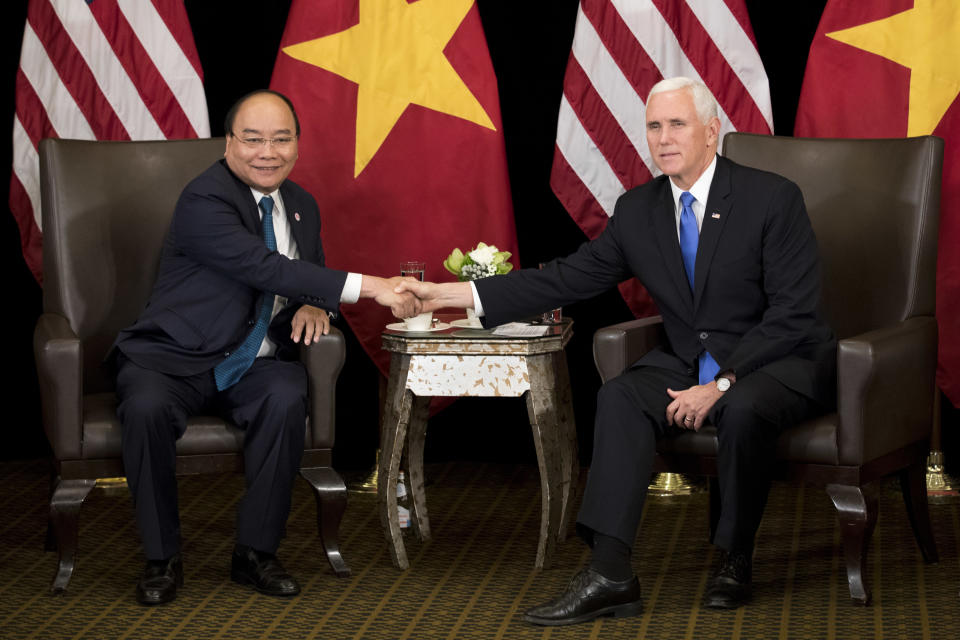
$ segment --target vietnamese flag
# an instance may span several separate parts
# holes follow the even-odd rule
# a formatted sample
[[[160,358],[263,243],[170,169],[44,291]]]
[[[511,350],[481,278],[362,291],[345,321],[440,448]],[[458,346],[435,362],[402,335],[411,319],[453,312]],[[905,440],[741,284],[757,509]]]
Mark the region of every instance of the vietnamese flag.
[[[960,92],[960,2],[940,0],[828,0],[809,54],[794,133],[798,136],[821,137],[903,137],[933,134],[945,138],[937,276],[937,317],[939,328],[938,384],[955,406],[960,406],[960,226],[960,105],[957,97]]]
[[[321,208],[323,244],[329,267],[381,276],[398,275],[401,261],[425,261],[427,280],[453,280],[441,264],[453,249],[470,250],[481,241],[516,254],[516,239],[496,81],[474,0],[293,0],[270,86],[291,98],[301,121],[300,156],[291,178],[313,194]],[[380,332],[393,319],[388,310],[366,300],[342,308],[343,315],[381,371],[387,373],[390,359],[380,348]]]

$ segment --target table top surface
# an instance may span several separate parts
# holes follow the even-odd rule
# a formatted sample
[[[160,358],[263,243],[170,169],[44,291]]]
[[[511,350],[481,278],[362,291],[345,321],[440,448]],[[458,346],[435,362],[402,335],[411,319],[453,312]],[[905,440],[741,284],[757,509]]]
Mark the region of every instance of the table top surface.
[[[385,328],[382,333],[382,348],[388,351],[402,353],[465,354],[482,353],[487,354],[496,353],[533,354],[561,350],[572,336],[572,320],[566,317],[559,324],[547,325],[546,334],[539,336],[509,336],[495,335],[492,329],[476,329],[453,326],[441,330],[420,332],[399,330]],[[440,323],[448,324],[454,320],[466,319],[464,314],[433,314]]]

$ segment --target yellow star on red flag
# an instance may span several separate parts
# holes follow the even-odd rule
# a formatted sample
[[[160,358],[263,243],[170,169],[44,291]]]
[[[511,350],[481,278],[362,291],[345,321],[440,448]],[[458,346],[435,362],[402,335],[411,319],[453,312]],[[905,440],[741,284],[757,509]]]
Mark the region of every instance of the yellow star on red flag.
[[[359,23],[338,33],[285,47],[282,52],[296,59],[327,70],[358,84],[354,176],[358,176],[373,158],[409,105],[413,104],[464,119],[493,130],[495,126],[482,106],[442,52],[473,5],[475,0],[423,0],[410,4],[405,0],[359,0]]]
[[[960,92],[960,58],[957,54],[960,41],[960,2],[948,0],[915,0],[913,8],[873,22],[826,34],[830,38],[889,59],[910,69],[909,108],[907,136],[927,135],[932,133]]]

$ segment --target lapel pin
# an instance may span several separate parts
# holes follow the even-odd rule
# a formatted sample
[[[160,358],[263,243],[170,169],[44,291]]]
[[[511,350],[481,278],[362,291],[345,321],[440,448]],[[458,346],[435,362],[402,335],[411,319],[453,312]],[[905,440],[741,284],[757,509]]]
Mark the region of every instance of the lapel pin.
[[[716,212],[715,212],[710,216],[714,219],[720,219],[720,214]]]
[[[295,212],[294,215],[295,220],[300,223],[301,217],[299,212]]]

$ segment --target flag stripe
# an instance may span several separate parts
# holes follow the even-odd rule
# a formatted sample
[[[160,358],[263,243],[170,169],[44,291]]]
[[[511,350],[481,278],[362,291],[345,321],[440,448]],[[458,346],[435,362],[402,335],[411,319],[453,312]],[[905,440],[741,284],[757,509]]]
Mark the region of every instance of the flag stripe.
[[[154,9],[162,24],[151,22],[155,28],[169,31],[181,52],[185,56],[202,86],[203,73],[198,52],[194,42],[188,16],[182,3],[165,0],[151,0]],[[186,102],[190,104],[198,105],[199,113],[206,114],[206,103],[191,95],[187,97]],[[166,70],[166,65],[157,65]],[[137,30],[142,33],[142,29]]]
[[[656,66],[630,30],[614,7],[606,0],[582,0],[578,19],[578,31],[584,15],[596,31],[604,48],[615,61],[620,71],[629,81],[644,103],[652,86],[663,78]],[[576,45],[577,32],[573,41]]]
[[[12,173],[10,183],[9,203],[19,229],[21,249],[27,266],[38,282],[42,284],[42,235],[37,224],[33,221],[32,210],[38,210],[31,207],[30,199],[16,174]]]
[[[184,5],[180,0],[119,0],[127,9],[122,15],[114,2],[98,1],[91,6],[77,0],[29,0],[16,83],[16,112],[13,129],[13,157],[9,205],[20,229],[24,259],[37,279],[42,283],[38,142],[45,137],[84,139],[157,139],[209,135],[209,126],[199,62]]]
[[[673,32],[688,58],[726,113],[731,114],[730,119],[733,128],[737,130],[750,130],[769,127],[754,101],[745,101],[740,110],[731,110],[730,105],[735,103],[746,89],[727,61],[724,55],[702,23],[686,2],[677,2],[673,0],[653,0],[655,5]],[[729,23],[722,25],[727,33],[731,27],[739,33],[743,33],[738,24],[732,18]],[[713,7],[722,10],[726,5],[713,1]]]
[[[568,64],[564,92],[574,110],[584,123],[586,114],[591,114],[589,130],[605,155],[613,159],[612,168],[620,176],[625,189],[633,184],[637,176],[648,174],[653,165],[646,143],[644,118],[636,115],[644,112],[643,100],[610,55],[586,14],[581,12],[572,49],[572,58]],[[646,171],[634,166],[639,158],[647,167]]]
[[[28,13],[28,21],[41,47],[46,42],[63,41],[63,46],[48,49],[44,48],[48,60],[55,70],[56,75],[81,109],[93,133],[88,137],[113,137],[126,135],[123,125],[117,117],[108,101],[96,87],[96,82],[70,38],[47,1],[31,4]],[[47,73],[39,73],[43,78]]]
[[[595,196],[567,162],[560,149],[556,147],[553,165],[551,171],[550,185],[564,206],[584,233],[590,238],[598,236],[606,226],[609,216],[601,207]]]
[[[14,117],[13,140],[14,155],[12,165],[13,171],[21,187],[29,202],[30,210],[24,209],[24,213],[32,218],[37,228],[41,230],[40,209],[39,164],[39,157],[36,149],[19,117]]]
[[[139,96],[137,89],[115,55],[111,46],[95,21],[88,5],[74,0],[49,0],[74,44],[96,80],[96,84],[110,103],[131,139],[164,139],[163,133]]]
[[[119,0],[119,8],[135,33],[144,50],[159,72],[161,84],[166,85],[189,122],[194,134],[183,134],[187,137],[209,137],[210,133],[199,62],[195,67],[154,4],[135,0]],[[183,122],[179,117],[169,116],[172,121]],[[185,33],[189,37],[189,28]],[[160,90],[159,83],[155,89]],[[180,43],[186,39],[181,37]]]
[[[46,137],[56,137],[57,133],[47,114],[42,103],[24,73],[23,68],[18,68],[16,76],[16,109],[15,120],[28,136],[27,140],[33,148],[37,150],[40,140]]]
[[[720,52],[752,100],[755,116],[761,118],[766,124],[768,133],[773,133],[772,106],[769,91],[769,84],[753,36],[745,11],[743,16],[737,16],[727,2],[719,3],[714,0],[687,0],[687,4]],[[740,99],[737,95],[728,96],[727,104]],[[752,127],[757,127],[759,123],[752,123]],[[743,106],[751,107],[749,103]]]
[[[175,98],[128,22],[115,3],[95,2],[90,5],[91,13],[128,77],[132,80],[140,98],[162,131],[165,138],[195,137],[195,133],[185,120],[185,115],[176,105]],[[171,102],[175,109],[168,109]]]
[[[61,80],[37,35],[28,23],[25,29],[23,41],[20,68],[42,103],[50,122],[58,136],[79,139],[94,139],[95,135],[83,112],[78,106],[70,92]]]
[[[591,192],[601,208],[609,216],[613,214],[615,202],[624,191],[622,184],[574,112],[567,99],[562,97],[558,127],[557,144],[558,149],[576,174]]]

